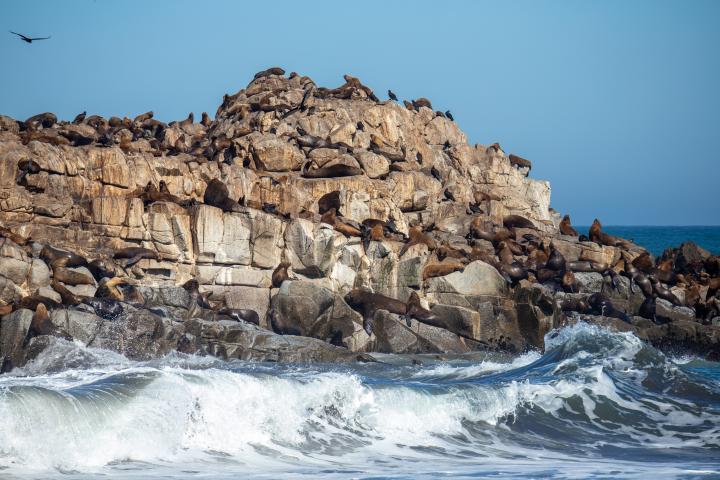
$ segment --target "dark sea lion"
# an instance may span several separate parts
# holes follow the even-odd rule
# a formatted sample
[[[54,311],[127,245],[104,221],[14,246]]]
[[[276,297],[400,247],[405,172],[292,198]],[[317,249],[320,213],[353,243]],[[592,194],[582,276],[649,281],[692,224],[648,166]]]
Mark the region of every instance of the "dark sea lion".
[[[652,284],[645,274],[644,274],[631,264],[626,264],[625,269],[625,275],[631,280],[630,286],[631,292],[634,292],[634,285],[638,285],[646,298],[653,294]]]
[[[50,335],[55,329],[55,327],[51,321],[46,306],[39,302],[32,317],[30,328],[30,332],[36,335]]]
[[[66,306],[73,306],[77,305],[81,303],[81,299],[60,283],[55,279],[51,281],[51,288],[60,295],[62,300],[62,304]]]
[[[113,257],[115,259],[128,259],[125,268],[128,268],[134,265],[143,259],[159,259],[158,254],[156,251],[141,247],[129,247],[121,249],[115,251]]]
[[[415,245],[420,244],[425,244],[431,252],[436,249],[436,243],[433,238],[429,235],[424,233],[419,227],[412,227],[409,229],[408,242],[403,246],[398,255],[398,258],[401,258],[409,248]]]
[[[579,236],[578,232],[572,227],[570,217],[569,215],[565,215],[560,223],[559,228],[561,234],[575,237]]]
[[[40,253],[41,259],[54,268],[57,267],[78,267],[87,265],[87,260],[83,257],[72,252],[55,248],[48,245],[44,245]]]
[[[110,278],[116,276],[115,266],[111,260],[98,258],[92,261],[87,265],[88,268],[91,272],[96,280],[99,281],[103,278],[107,277]]]
[[[190,301],[191,307],[195,305],[199,306],[203,308],[210,309],[211,307],[206,298],[200,291],[199,288],[200,286],[198,280],[192,279],[185,282],[181,287],[190,294]]]
[[[512,285],[516,285],[519,281],[528,278],[528,270],[521,264],[517,262],[513,262],[512,264],[502,263],[498,265],[496,263],[496,268],[503,277],[508,283]]]
[[[586,313],[589,309],[589,305],[587,301],[583,298],[565,298],[556,302],[557,307],[562,311],[573,311],[581,313]]]
[[[200,122],[203,126],[208,127],[211,125],[212,121],[211,121],[207,112],[202,112],[201,117],[201,122]]]
[[[364,322],[363,326],[368,335],[371,335],[373,330],[372,320],[377,310],[384,310],[399,315],[403,315],[407,312],[407,307],[405,303],[399,300],[379,294],[371,292],[368,290],[360,288],[355,288],[345,295],[344,300],[350,307],[357,311],[363,316]]]
[[[18,302],[18,308],[25,308],[33,311],[37,308],[38,304],[43,304],[49,310],[57,308],[62,305],[55,300],[38,294],[35,294],[27,296],[21,298],[20,302]]]
[[[318,211],[320,215],[324,214],[332,208],[336,209],[336,212],[340,212],[341,203],[340,198],[340,191],[336,190],[325,194],[318,199]]]
[[[429,263],[425,265],[422,271],[422,276],[423,280],[427,280],[429,278],[439,277],[447,275],[456,271],[462,271],[465,267],[465,263],[452,259],[445,259],[447,260],[439,263]]]
[[[647,252],[643,252],[634,259],[631,264],[644,273],[648,274],[652,272],[655,267],[655,265],[649,253]]]
[[[126,279],[118,277],[114,277],[112,278],[106,278],[100,281],[95,294],[95,298],[106,299],[117,301],[124,301],[124,295],[122,291],[119,287],[119,285],[127,283]]]
[[[503,218],[503,226],[508,229],[521,228],[525,228],[536,229],[537,227],[528,219],[522,216],[518,215],[508,215]]]
[[[420,322],[434,327],[445,328],[447,327],[446,323],[438,316],[422,306],[419,295],[414,291],[412,291],[407,302],[405,315],[408,319],[408,327],[409,325],[409,318],[413,318]]]
[[[342,164],[337,164],[312,170],[309,170],[309,166],[310,162],[307,162],[303,167],[302,172],[302,176],[306,178],[331,178],[352,176],[363,175],[363,169]]]
[[[87,113],[88,112],[84,111],[82,112],[76,116],[72,122],[74,125],[80,124],[85,120]]]
[[[281,262],[274,270],[272,274],[272,287],[275,288],[280,288],[280,287],[284,281],[289,279],[288,269],[291,265],[290,262]]]
[[[264,77],[272,75],[280,76],[285,74],[285,70],[279,67],[272,67],[265,70],[256,73],[254,76],[253,80]]]
[[[253,324],[259,326],[260,322],[259,316],[257,312],[251,309],[236,309],[225,307],[220,309],[217,313],[221,315],[224,315],[234,320],[238,321],[242,321]]]
[[[535,273],[536,278],[539,283],[544,283],[548,281],[556,279],[562,275],[562,271],[558,271],[547,268],[542,267],[538,267]]]
[[[37,129],[41,126],[44,128],[49,128],[57,123],[57,116],[50,112],[47,112],[35,115],[28,118],[24,123],[28,127]]]
[[[551,244],[551,252],[546,263],[547,268],[557,271],[565,271],[567,262],[566,260],[560,251],[558,250]]]
[[[270,308],[267,315],[271,329],[276,333],[282,335],[293,335],[298,336],[302,334],[301,330],[296,327],[287,324],[282,317],[276,310],[275,308]]]
[[[432,104],[431,103],[427,98],[421,97],[420,98],[413,100],[412,99],[412,104],[415,110],[419,110],[421,107],[425,107],[431,109],[429,110],[433,110]]]
[[[601,293],[594,293],[588,297],[588,303],[594,314],[613,318],[617,318],[630,324],[630,320],[627,314],[617,309],[608,297]]]
[[[652,285],[654,291],[657,296],[670,302],[674,305],[679,306],[683,306],[683,304],[673,292],[667,288],[666,288],[659,282],[657,278],[652,275],[651,274],[648,278]]]
[[[121,286],[123,293],[124,301],[140,305],[144,305],[146,301],[145,298],[140,291],[135,285],[128,284]]]
[[[532,167],[532,163],[528,160],[513,154],[509,154],[509,160],[510,164],[518,168],[528,168],[528,173]]]
[[[210,181],[207,186],[204,195],[204,203],[208,205],[220,208],[225,212],[237,212],[242,211],[239,203],[229,198],[229,192],[226,185],[221,181],[216,178]]]

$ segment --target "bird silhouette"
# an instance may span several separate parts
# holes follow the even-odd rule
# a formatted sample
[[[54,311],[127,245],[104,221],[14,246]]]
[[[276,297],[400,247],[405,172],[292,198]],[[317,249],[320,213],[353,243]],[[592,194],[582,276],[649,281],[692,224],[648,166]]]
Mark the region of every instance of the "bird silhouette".
[[[40,40],[50,39],[51,37],[50,36],[46,37],[37,37],[33,38],[14,32],[10,31],[10,33],[14,34],[20,37],[21,40],[26,42],[28,43],[32,43],[33,41]]]
[[[453,116],[449,110],[448,109],[445,113],[445,116],[452,121],[454,121],[454,120]]]
[[[388,90],[388,95],[391,100],[396,101],[398,100],[397,96],[390,90]]]

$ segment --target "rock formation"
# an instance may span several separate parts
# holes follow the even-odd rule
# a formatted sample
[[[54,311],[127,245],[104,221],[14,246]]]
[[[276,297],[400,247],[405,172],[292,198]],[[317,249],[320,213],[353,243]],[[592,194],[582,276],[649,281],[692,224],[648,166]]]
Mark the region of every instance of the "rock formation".
[[[505,153],[499,145],[471,145],[457,125],[422,98],[403,104],[379,101],[357,78],[346,76],[344,85],[333,89],[318,87],[310,78],[272,68],[258,74],[244,90],[225,96],[213,119],[194,124],[194,117],[165,125],[148,112],[133,119],[84,115],[69,123],[45,113],[20,122],[0,115],[0,316],[0,357],[4,370],[20,365],[43,348],[51,334],[122,352],[131,357],[147,358],[172,351],[209,353],[220,357],[285,361],[355,361],[372,352],[421,353],[461,353],[479,349],[523,350],[542,346],[545,332],[582,314],[616,321],[656,344],[720,355],[718,281],[718,258],[688,243],[656,260],[632,243],[604,234],[598,221],[586,239],[560,233],[560,216],[550,208],[550,184],[529,178],[530,161]],[[376,294],[380,308],[360,308],[345,301],[351,290]],[[32,327],[40,303],[50,314],[41,332]],[[404,311],[413,292],[414,308]]]

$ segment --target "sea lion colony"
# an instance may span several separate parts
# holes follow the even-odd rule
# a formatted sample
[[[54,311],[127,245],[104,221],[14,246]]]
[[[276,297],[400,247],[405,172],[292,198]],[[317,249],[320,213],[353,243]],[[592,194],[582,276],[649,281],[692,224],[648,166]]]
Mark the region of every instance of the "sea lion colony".
[[[506,155],[499,144],[469,146],[449,111],[435,111],[426,97],[398,103],[394,93],[384,102],[356,78],[346,74],[340,88],[318,88],[310,78],[275,67],[258,73],[246,89],[224,97],[213,121],[205,112],[197,124],[192,113],[182,121],[163,123],[148,111],[132,119],[81,114],[69,123],[47,112],[19,121],[0,116],[0,167],[1,315],[26,308],[34,312],[24,339],[51,334],[71,338],[66,326],[53,324],[54,310],[77,310],[110,320],[141,310],[154,317],[246,322],[282,335],[304,333],[356,351],[383,351],[395,348],[374,340],[378,310],[454,334],[460,349],[537,347],[545,330],[583,314],[618,319],[657,343],[670,342],[666,323],[692,322],[716,336],[712,320],[720,315],[720,259],[689,243],[656,259],[630,241],[607,234],[596,219],[585,238],[577,233],[567,215],[561,220],[550,208],[547,184],[527,178],[532,163],[516,154]],[[321,328],[302,326],[278,305],[295,285],[323,280],[331,282],[321,287],[334,296],[332,312],[343,302],[346,316],[358,315],[366,337],[358,341],[357,326],[330,319]],[[488,295],[490,310],[451,294],[473,298],[475,287],[460,288],[468,267],[479,262],[492,269],[503,284],[495,287],[500,294]],[[188,340],[187,332],[171,340],[170,347],[186,352],[202,350],[228,357],[228,352],[206,339]],[[157,289],[174,287],[183,289],[183,302],[160,301]],[[23,276],[15,273],[23,262],[48,274],[32,280],[29,267]],[[497,326],[494,331],[479,331],[480,315],[490,315]],[[686,335],[680,344],[692,348],[709,343]],[[525,313],[518,298],[527,296],[535,309]],[[425,350],[452,351],[454,347],[423,344]],[[256,291],[266,291],[269,300],[257,300]],[[173,336],[153,329],[153,335]]]

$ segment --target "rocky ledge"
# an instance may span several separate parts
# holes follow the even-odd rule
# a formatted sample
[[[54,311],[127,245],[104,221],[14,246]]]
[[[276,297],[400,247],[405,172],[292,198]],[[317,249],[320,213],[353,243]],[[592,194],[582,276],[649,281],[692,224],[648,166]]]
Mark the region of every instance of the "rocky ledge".
[[[80,114],[71,123],[46,112],[20,122],[0,115],[0,358],[3,372],[25,363],[57,336],[118,351],[132,358],[150,358],[175,350],[231,358],[279,361],[372,361],[371,352],[459,354],[484,349],[519,351],[542,347],[544,334],[552,328],[581,318],[615,325],[665,348],[692,351],[714,357],[720,356],[719,259],[689,242],[656,258],[631,242],[605,234],[599,221],[583,236],[550,208],[550,184],[527,177],[532,164],[518,155],[507,155],[499,144],[471,146],[448,112],[435,111],[427,99],[379,101],[370,88],[349,75],[338,89],[318,88],[310,78],[274,68],[258,73],[246,88],[224,98],[213,120],[207,115],[164,124],[148,112],[133,119]]]

